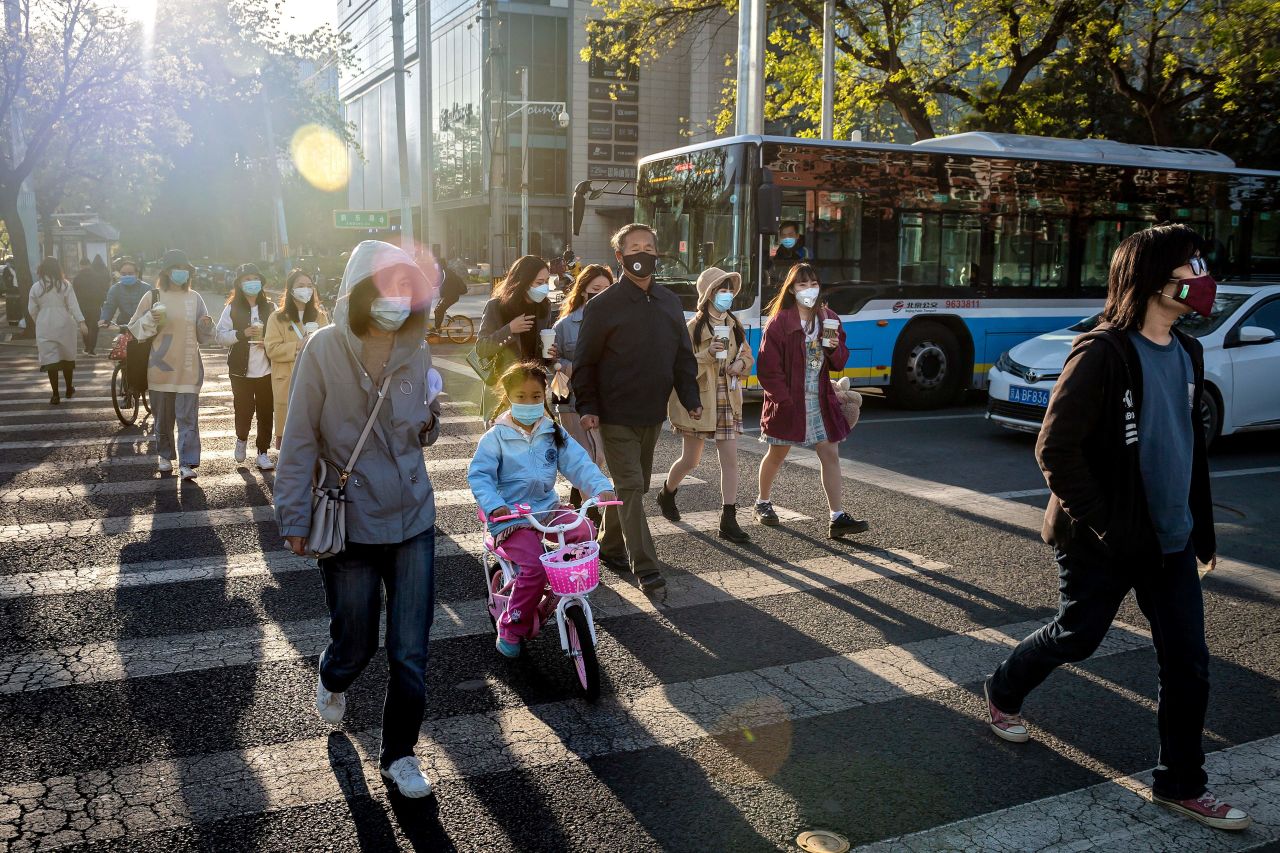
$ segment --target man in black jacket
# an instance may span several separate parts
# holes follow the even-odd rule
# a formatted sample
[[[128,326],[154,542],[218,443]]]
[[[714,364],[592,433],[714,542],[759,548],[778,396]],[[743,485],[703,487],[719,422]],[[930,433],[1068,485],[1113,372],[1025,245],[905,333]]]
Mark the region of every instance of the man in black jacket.
[[[1211,569],[1217,560],[1205,440],[1198,415],[1203,388],[1203,350],[1198,340],[1172,327],[1178,317],[1193,310],[1207,316],[1212,312],[1216,287],[1199,255],[1202,239],[1186,225],[1154,226],[1121,242],[1111,262],[1108,299],[1100,326],[1076,340],[1052,395],[1035,452],[1051,491],[1042,535],[1055,548],[1060,576],[1060,609],[1054,620],[1022,641],[985,684],[991,730],[1006,741],[1025,742],[1030,736],[1019,714],[1023,699],[1059,665],[1087,659],[1102,641],[1130,588],[1150,626],[1159,665],[1159,765],[1154,774],[1152,800],[1217,829],[1240,830],[1251,824],[1248,815],[1208,793],[1201,739],[1209,693],[1207,648],[1197,558]]]
[[[664,287],[655,286],[653,276],[657,259],[656,233],[646,225],[630,224],[617,231],[611,242],[624,273],[619,282],[587,302],[575,353],[572,384],[583,429],[600,428],[606,462],[623,507],[606,509],[600,544],[602,560],[617,570],[628,565],[646,592],[656,591],[664,586],[642,502],[650,484],[654,449],[673,388],[695,421],[703,411],[697,383],[697,367],[679,298]]]

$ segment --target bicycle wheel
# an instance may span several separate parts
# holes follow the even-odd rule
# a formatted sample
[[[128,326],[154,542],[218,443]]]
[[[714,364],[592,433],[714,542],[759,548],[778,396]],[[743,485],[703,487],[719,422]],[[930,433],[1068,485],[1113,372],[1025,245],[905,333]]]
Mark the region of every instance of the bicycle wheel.
[[[151,413],[151,409],[149,397],[149,393],[147,392],[135,393],[135,398],[140,400],[143,407],[149,416]]]
[[[113,407],[121,423],[125,425],[131,425],[137,420],[139,403],[138,396],[129,391],[122,363],[118,363],[114,369],[111,382],[111,392]]]
[[[589,702],[595,701],[599,694],[600,688],[598,662],[595,648],[587,618],[582,608],[576,605],[565,608],[566,622],[566,630],[569,646],[569,654],[574,665],[577,682],[583,698]]]
[[[472,339],[474,332],[474,321],[466,315],[450,315],[446,320],[444,331],[451,343],[463,344],[468,342]]]

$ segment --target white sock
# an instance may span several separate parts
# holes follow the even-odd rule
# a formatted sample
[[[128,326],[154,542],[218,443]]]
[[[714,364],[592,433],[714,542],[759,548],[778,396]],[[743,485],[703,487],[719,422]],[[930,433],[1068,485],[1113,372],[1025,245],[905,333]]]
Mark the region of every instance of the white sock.
[[[843,510],[831,510],[830,513],[830,520],[834,521],[843,514]]]
[[[769,500],[758,496],[755,501],[755,505],[759,506],[765,504],[769,503]]]

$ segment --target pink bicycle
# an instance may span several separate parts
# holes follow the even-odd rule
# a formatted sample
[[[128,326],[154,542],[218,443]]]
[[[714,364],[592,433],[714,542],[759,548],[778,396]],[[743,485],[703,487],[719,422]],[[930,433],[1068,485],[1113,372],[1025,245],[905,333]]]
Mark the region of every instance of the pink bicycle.
[[[588,701],[595,701],[600,691],[595,628],[588,596],[599,583],[599,546],[594,540],[566,545],[564,534],[588,522],[584,516],[591,507],[620,505],[621,501],[599,502],[591,497],[574,514],[574,519],[564,524],[546,526],[537,519],[539,515],[554,516],[567,510],[562,508],[535,514],[527,504],[515,505],[513,514],[487,520],[482,510],[477,513],[481,522],[490,521],[496,523],[525,517],[534,529],[541,533],[545,552],[540,559],[546,571],[551,595],[544,595],[530,639],[537,636],[554,613],[558,627],[561,647],[572,662],[582,696]],[[496,632],[498,620],[505,611],[519,568],[486,531],[482,564],[485,574],[489,615]]]

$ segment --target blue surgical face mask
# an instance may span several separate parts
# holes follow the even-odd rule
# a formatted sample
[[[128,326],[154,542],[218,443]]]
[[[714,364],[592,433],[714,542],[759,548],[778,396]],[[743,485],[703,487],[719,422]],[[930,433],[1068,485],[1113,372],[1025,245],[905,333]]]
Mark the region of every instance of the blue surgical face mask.
[[[169,273],[169,278],[171,282],[177,285],[182,286],[186,285],[190,277],[190,272],[185,269],[172,269]]]
[[[715,295],[713,303],[716,310],[720,312],[726,312],[731,308],[734,298],[734,294],[730,292],[720,292]]]
[[[535,303],[540,303],[547,298],[549,291],[549,284],[543,284],[531,287],[528,292],[528,298]]]
[[[518,422],[527,426],[531,426],[536,423],[545,413],[545,407],[543,403],[511,403],[511,411],[513,418]]]
[[[370,308],[370,319],[382,330],[392,332],[396,331],[405,323],[411,312],[411,303],[409,297],[380,297],[373,299]]]
[[[126,286],[130,286],[137,283],[138,279],[137,275],[122,275],[119,279],[119,283]]]
[[[785,248],[790,249],[794,248],[797,243],[797,238],[793,237],[786,237],[781,239],[781,245]]]
[[[247,280],[241,283],[241,289],[244,294],[249,297],[255,297],[261,293],[263,285],[261,281],[257,280]]]

